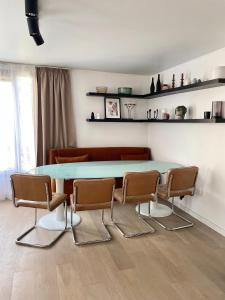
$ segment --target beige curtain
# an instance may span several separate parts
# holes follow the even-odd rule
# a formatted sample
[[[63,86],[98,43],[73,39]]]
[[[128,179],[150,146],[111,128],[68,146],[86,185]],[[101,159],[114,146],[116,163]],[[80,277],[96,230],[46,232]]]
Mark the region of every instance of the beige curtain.
[[[70,74],[69,70],[53,68],[39,67],[36,68],[37,74],[38,96],[37,112],[38,110],[37,123],[37,166],[48,164],[48,148],[59,148],[75,146],[75,136],[73,112],[71,86]]]

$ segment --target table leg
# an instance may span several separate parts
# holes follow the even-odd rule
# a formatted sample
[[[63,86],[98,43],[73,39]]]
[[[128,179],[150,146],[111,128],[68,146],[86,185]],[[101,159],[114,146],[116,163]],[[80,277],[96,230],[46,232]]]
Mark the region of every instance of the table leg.
[[[55,211],[52,212],[45,215],[39,219],[38,226],[49,230],[63,230],[65,226],[65,217],[64,206],[62,203],[61,205],[57,207]],[[62,179],[56,179],[56,193],[63,193],[64,191],[64,180]],[[75,226],[79,224],[81,220],[80,216],[78,214],[74,214],[73,217],[73,225]],[[70,210],[67,214],[67,227],[70,227]]]
[[[56,208],[56,221],[63,222],[65,220],[64,211],[64,205],[62,204]],[[56,185],[56,193],[62,193],[60,194],[64,193],[64,179],[55,179]]]
[[[150,213],[152,217],[166,217],[171,215],[172,213],[172,209],[165,205],[158,203],[157,199],[154,203],[152,200],[151,205]],[[149,216],[148,205],[148,203],[142,203],[140,206],[140,212],[142,215]],[[136,207],[136,211],[138,212],[138,204]]]

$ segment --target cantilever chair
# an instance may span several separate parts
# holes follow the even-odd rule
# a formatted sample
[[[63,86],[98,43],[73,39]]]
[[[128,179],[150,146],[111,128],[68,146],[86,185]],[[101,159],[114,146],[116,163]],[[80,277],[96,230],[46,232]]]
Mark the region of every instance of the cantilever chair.
[[[15,207],[27,207],[35,209],[35,216],[34,225],[20,236],[16,239],[16,244],[21,245],[40,248],[45,248],[50,247],[66,232],[67,226],[67,218],[65,218],[65,226],[64,230],[60,232],[61,233],[48,244],[35,244],[21,241],[23,238],[36,228],[37,220],[37,209],[45,209],[49,211],[53,210],[61,204],[65,202],[65,215],[67,212],[66,194],[52,193],[51,188],[51,180],[49,176],[39,175],[18,174],[20,173],[11,175],[12,196]]]
[[[150,215],[150,207],[151,201],[155,201],[155,197],[157,190],[158,183],[160,178],[160,173],[157,171],[150,171],[146,172],[133,172],[125,173],[123,180],[123,184],[122,188],[115,190],[114,194],[114,198],[122,204],[130,203],[134,203],[138,204],[138,216],[140,220],[144,223],[150,228],[149,230],[136,233],[127,233],[122,230],[118,223],[114,222],[113,209],[112,212],[112,221],[117,228],[124,237],[128,238],[135,237],[150,233],[155,233],[155,228],[151,227],[149,223],[145,221],[144,217],[140,213],[140,204],[143,203],[148,202],[148,209]]]
[[[73,237],[75,245],[79,246],[84,245],[105,242],[110,241],[112,237],[111,236],[107,226],[104,221],[104,209],[112,208],[113,194],[114,189],[115,185],[115,180],[111,178],[107,179],[102,179],[74,180],[73,187],[73,193],[71,196],[71,225]],[[73,225],[73,212],[91,210],[101,210],[102,210],[101,220],[103,225],[106,232],[106,236],[101,239],[97,239],[85,241],[78,241],[75,228]]]
[[[167,177],[166,184],[159,185],[158,194],[158,198],[166,201],[172,198],[172,214],[188,223],[186,225],[174,227],[168,227],[161,222],[156,218],[151,217],[155,222],[165,229],[171,231],[185,228],[190,227],[195,224],[182,216],[176,213],[174,209],[174,197],[180,197],[181,200],[185,196],[194,196],[195,190],[195,186],[198,173],[198,167],[194,166],[191,167],[186,167],[182,168],[170,169],[167,173]]]

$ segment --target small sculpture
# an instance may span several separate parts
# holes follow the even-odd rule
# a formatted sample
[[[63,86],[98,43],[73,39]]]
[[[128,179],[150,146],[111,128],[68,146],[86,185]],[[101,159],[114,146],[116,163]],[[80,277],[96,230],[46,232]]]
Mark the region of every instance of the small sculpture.
[[[185,115],[187,111],[187,108],[184,106],[180,106],[176,107],[175,111],[175,115],[177,119],[184,119]]]
[[[92,112],[91,115],[91,120],[94,120],[95,118],[94,112]]]
[[[197,84],[198,83],[198,79],[196,78],[195,77],[192,81],[193,84]]]

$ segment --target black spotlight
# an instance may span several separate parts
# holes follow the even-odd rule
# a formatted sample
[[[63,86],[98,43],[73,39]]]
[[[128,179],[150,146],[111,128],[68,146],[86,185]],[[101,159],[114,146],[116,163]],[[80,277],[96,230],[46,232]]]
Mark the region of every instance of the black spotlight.
[[[37,35],[34,35],[33,38],[37,46],[39,46],[43,44],[44,42],[43,38],[42,38],[41,34]]]
[[[38,46],[43,44],[44,42],[39,29],[38,16],[38,0],[25,0],[25,13],[27,17],[27,22],[30,36],[32,36],[35,42]]]
[[[28,17],[27,20],[28,25],[29,33],[31,36],[40,35],[38,20],[38,18],[36,17]]]
[[[38,1],[36,0],[25,0],[25,13],[27,17],[34,17],[38,16]]]

